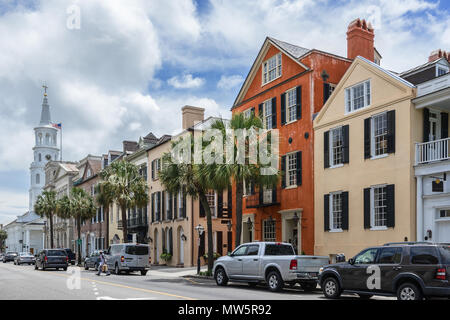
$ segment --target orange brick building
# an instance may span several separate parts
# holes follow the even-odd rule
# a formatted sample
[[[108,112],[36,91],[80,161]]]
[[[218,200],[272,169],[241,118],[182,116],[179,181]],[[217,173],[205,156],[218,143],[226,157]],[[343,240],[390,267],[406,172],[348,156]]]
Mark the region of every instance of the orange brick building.
[[[283,173],[282,181],[278,187],[273,190],[263,190],[246,182],[243,205],[242,234],[241,242],[258,241],[282,241],[292,243],[299,253],[314,254],[314,228],[313,129],[312,124],[315,114],[319,112],[324,103],[355,57],[360,55],[373,61],[375,57],[381,58],[375,50],[373,29],[364,21],[358,19],[349,24],[347,35],[348,46],[348,58],[314,49],[307,49],[268,37],[265,41],[232,107],[233,114],[243,112],[245,116],[253,112],[261,117],[266,128],[279,130],[280,144],[280,169]],[[233,196],[233,205],[235,209],[236,194],[234,185]],[[233,216],[233,227],[236,223],[235,214]]]

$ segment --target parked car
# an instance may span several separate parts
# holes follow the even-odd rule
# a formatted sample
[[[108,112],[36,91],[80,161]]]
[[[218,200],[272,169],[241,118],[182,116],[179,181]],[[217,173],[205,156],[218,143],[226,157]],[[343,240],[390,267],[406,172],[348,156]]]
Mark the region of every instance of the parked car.
[[[89,268],[93,268],[98,271],[98,267],[100,263],[100,250],[95,250],[94,252],[84,259],[84,268],[85,270],[89,270]]]
[[[450,285],[449,281],[450,267],[450,244],[404,243],[391,243],[383,246],[373,247],[364,250],[348,261],[325,266],[320,270],[319,283],[326,298],[337,298],[344,292],[356,293],[362,298],[368,299],[374,295],[397,296],[398,300],[419,300],[430,297],[439,296],[450,297]]]
[[[10,251],[5,253],[2,260],[3,260],[3,264],[4,263],[11,261],[14,261],[15,257],[19,254],[16,252],[12,252]]]
[[[0,253],[0,260],[3,260],[4,253]]]
[[[67,271],[69,260],[66,251],[63,249],[45,249],[40,251],[36,258],[35,266],[35,270],[42,268],[43,271],[49,268],[54,268],[57,270],[60,268]]]
[[[75,265],[76,260],[76,256],[70,248],[66,248],[63,250],[65,250],[68,256],[69,262],[72,264],[70,265]]]
[[[136,271],[140,271],[141,275],[146,275],[148,270],[150,269],[149,246],[144,244],[139,244],[128,243],[124,244],[113,244],[108,250],[105,254],[106,262],[109,269],[114,270],[114,274],[119,274],[123,271],[127,272]]]
[[[35,262],[35,256],[28,252],[21,252],[15,257],[14,262],[15,265],[19,265],[25,263],[26,263],[29,265],[34,264]]]
[[[291,285],[299,283],[305,291],[312,291],[317,287],[318,273],[320,268],[329,263],[329,258],[324,256],[295,255],[294,247],[288,243],[262,242],[254,242],[244,244],[236,248],[230,255],[218,258],[214,263],[213,272],[217,285],[224,286],[230,281],[243,282],[247,282],[250,286],[254,286],[261,282],[265,282],[271,291],[280,291],[286,283]]]

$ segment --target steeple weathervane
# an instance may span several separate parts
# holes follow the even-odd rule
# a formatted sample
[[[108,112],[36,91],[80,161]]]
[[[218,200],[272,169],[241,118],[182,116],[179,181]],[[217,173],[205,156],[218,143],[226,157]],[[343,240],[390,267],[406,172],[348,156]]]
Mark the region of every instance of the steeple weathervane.
[[[44,96],[47,96],[47,91],[48,87],[45,83],[45,81],[42,87],[44,88]]]

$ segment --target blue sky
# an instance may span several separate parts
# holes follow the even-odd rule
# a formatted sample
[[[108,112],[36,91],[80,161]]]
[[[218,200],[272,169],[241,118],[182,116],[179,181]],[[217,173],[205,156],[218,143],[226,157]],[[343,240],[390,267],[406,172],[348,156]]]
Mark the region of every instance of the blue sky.
[[[375,27],[375,45],[383,56],[382,66],[390,70],[401,71],[425,62],[431,51],[441,48],[450,51],[450,5],[448,1],[418,0],[352,0],[348,1],[314,0],[215,0],[205,1],[183,0],[129,0],[125,1],[101,0],[0,0],[0,106],[0,223],[6,223],[27,210],[29,181],[28,169],[32,160],[33,128],[39,120],[43,80],[49,85],[49,100],[53,120],[64,124],[64,160],[81,160],[87,153],[99,155],[111,149],[121,149],[122,140],[135,140],[151,131],[158,135],[176,133],[181,127],[181,107],[187,104],[206,108],[206,116],[215,115],[230,116],[229,110],[266,36],[270,36],[308,48],[314,48],[346,56],[346,31],[348,23],[357,17],[369,19]],[[67,28],[68,11],[74,4],[81,10],[81,29]]]

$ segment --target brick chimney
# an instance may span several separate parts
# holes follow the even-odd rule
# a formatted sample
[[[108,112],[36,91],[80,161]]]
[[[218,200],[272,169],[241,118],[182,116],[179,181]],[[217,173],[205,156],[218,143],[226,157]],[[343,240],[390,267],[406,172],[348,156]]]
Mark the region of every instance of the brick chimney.
[[[374,30],[371,25],[372,24],[366,22],[366,20],[361,20],[358,18],[350,23],[348,27],[347,36],[347,56],[349,59],[353,59],[358,55],[363,57],[373,62],[374,62]]]
[[[137,142],[133,141],[123,141],[123,152],[128,152],[126,151],[133,152],[134,152],[138,150],[139,148],[139,144]]]
[[[443,57],[448,61],[450,62],[450,52],[447,52],[440,49],[432,51],[428,59],[428,62],[431,62],[439,59]]]
[[[204,113],[205,109],[197,107],[189,106],[185,105],[182,109],[182,126],[183,130],[185,130],[191,127],[196,123],[204,120]]]

